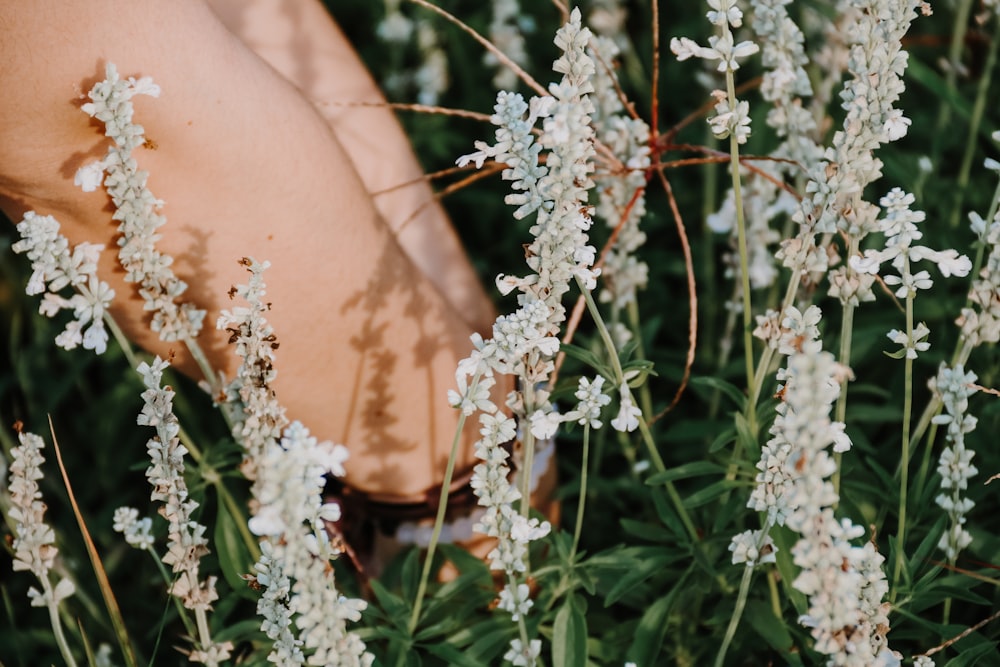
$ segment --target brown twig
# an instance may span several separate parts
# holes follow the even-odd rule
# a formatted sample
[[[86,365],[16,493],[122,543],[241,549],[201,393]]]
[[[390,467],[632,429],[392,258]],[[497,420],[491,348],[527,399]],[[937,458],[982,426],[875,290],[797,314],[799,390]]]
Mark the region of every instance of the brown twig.
[[[648,424],[653,424],[678,404],[689,382],[693,366],[697,344],[697,318],[698,304],[692,254],[684,223],[671,187],[662,169],[658,169],[656,172],[666,193],[678,232],[684,257],[688,288],[689,308],[689,316],[688,347],[684,371],[681,382],[670,404],[651,419]]]
[[[633,120],[638,120],[639,117],[634,105],[628,98],[621,87],[620,82],[615,72],[615,68],[603,60],[596,51],[592,51],[593,58],[602,66],[609,77],[620,101],[625,109]]]
[[[375,197],[393,192],[416,184],[435,180],[456,174],[475,170],[474,166],[471,165],[463,167],[451,167],[421,175],[422,176],[370,193]],[[507,165],[491,163],[485,166],[479,171],[488,175],[501,171]]]
[[[406,226],[420,214],[426,207],[448,195],[453,193],[477,181],[489,177],[502,169],[507,165],[501,164],[494,168],[477,171],[471,175],[455,183],[451,184],[439,191],[434,193],[433,198],[424,202],[413,211],[399,226],[392,230],[394,235],[400,234]]]
[[[923,654],[928,657],[947,648],[957,642],[976,631],[990,622],[1000,617],[1000,611],[999,611],[984,619],[978,623],[968,628],[961,633],[941,644],[929,650]]]
[[[651,93],[650,142],[651,147],[655,146],[659,141],[658,130],[659,101],[658,94],[660,61],[659,27],[659,0],[652,0],[652,60]]]
[[[370,102],[356,101],[344,102],[316,101],[317,106],[349,108],[354,107],[378,107],[411,112],[443,115],[470,119],[490,123],[492,118],[490,114],[460,109],[437,106],[418,104],[383,102]]]
[[[453,15],[441,8],[425,0],[408,0],[413,3],[437,13],[470,35],[497,58],[499,62],[511,69],[521,80],[539,95],[545,97],[548,93],[542,86],[516,63],[482,35]]]

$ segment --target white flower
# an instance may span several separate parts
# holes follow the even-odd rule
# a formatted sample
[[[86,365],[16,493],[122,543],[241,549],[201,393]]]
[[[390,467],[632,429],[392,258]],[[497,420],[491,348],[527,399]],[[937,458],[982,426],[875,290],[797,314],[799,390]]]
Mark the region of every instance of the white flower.
[[[732,559],[733,565],[745,563],[747,567],[753,567],[758,564],[775,562],[777,549],[769,535],[763,535],[761,531],[748,530],[734,536],[729,546],[729,550],[733,552]]]
[[[504,654],[503,659],[509,662],[515,667],[534,667],[541,652],[541,641],[538,639],[532,639],[526,648],[519,638],[511,640],[510,649]]]
[[[547,440],[551,438],[555,435],[562,420],[562,416],[555,412],[547,411],[539,409],[530,415],[530,430],[533,436],[539,440]]]
[[[908,127],[911,125],[911,120],[903,116],[902,111],[898,109],[892,109],[889,113],[883,127],[886,136],[889,141],[895,141],[906,135]]]
[[[152,535],[152,520],[148,517],[139,518],[137,509],[129,507],[120,507],[115,510],[113,521],[113,530],[123,533],[127,544],[141,550],[151,550],[155,540]]]
[[[620,404],[620,408],[617,416],[611,420],[611,424],[614,429],[621,432],[629,432],[633,431],[639,427],[639,420],[642,416],[642,411],[634,403],[627,382],[623,381],[619,388]]]

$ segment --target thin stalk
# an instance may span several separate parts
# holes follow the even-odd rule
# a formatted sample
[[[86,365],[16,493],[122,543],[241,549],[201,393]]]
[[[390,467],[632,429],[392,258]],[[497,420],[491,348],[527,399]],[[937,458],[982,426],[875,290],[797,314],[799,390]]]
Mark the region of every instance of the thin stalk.
[[[850,301],[843,303],[843,310],[840,336],[839,363],[845,367],[850,367],[853,326],[855,307]],[[837,401],[835,413],[835,421],[842,423],[846,422],[847,397],[849,380],[846,376],[841,386],[841,391]],[[834,454],[836,467],[831,480],[839,499],[841,472],[842,453],[838,452]],[[854,257],[858,252],[859,246],[859,238],[852,235],[847,254],[848,258]],[[855,271],[848,262],[847,275],[848,280],[854,278]]]
[[[520,482],[521,490],[520,514],[527,519],[530,513],[530,505],[532,470],[534,463],[535,438],[531,432],[529,426],[526,422],[523,432],[524,443],[523,456],[521,465],[522,469]],[[526,417],[534,411],[534,388],[529,380],[522,379],[522,387],[523,401]]]
[[[730,134],[730,167],[736,214],[743,304],[743,334],[747,384],[748,388],[753,386],[755,378],[752,331],[752,313],[745,218],[741,190],[739,151],[739,144],[735,134]],[[734,78],[732,70],[727,70],[726,79],[729,108],[735,110],[737,106]],[[752,432],[756,434],[756,419],[754,410],[750,410],[746,415]]]
[[[443,525],[447,509],[447,504],[458,450],[467,416],[463,410],[459,418],[447,464],[433,530],[416,595],[413,608],[408,624],[408,634],[412,637],[417,625],[432,566],[433,558]],[[470,394],[476,390],[481,375],[478,371],[470,384]]]
[[[912,405],[913,361],[907,353],[904,358],[905,363],[904,380],[904,395],[900,481],[900,494],[898,516],[897,545],[897,556],[894,570],[892,592],[889,601],[894,601],[898,589],[897,585],[902,571],[905,557],[905,544],[907,495],[909,479],[910,433],[910,428]],[[906,317],[907,339],[912,345],[913,327],[913,307],[914,295],[912,290],[907,294],[906,303]],[[908,259],[904,259],[903,276],[910,272]]]
[[[627,304],[627,314],[629,322],[629,327],[636,338],[637,344],[635,350],[636,356],[641,359],[646,359],[645,347],[642,339],[640,327],[640,319],[637,302],[633,300]],[[639,388],[639,405],[645,415],[654,415],[651,394],[648,382],[644,382]]]
[[[725,659],[726,653],[738,627],[746,602],[753,572],[753,567],[749,566],[744,568],[737,599],[735,607],[721,645],[719,649],[714,663],[715,667],[722,667]]]
[[[43,588],[45,596],[48,601],[46,605],[54,635],[61,654],[68,667],[76,667],[77,664],[67,642],[59,615],[59,608],[53,597],[54,591],[47,575],[39,578]]]
[[[590,424],[589,420],[584,426],[582,459],[581,466],[581,475],[579,497],[577,508],[577,513],[574,530],[573,540],[570,553],[569,562],[573,564],[577,550],[582,530],[583,519],[586,502],[588,479],[588,469],[590,437]]]
[[[739,625],[749,592],[753,572],[755,564],[747,563],[742,576],[735,607],[714,664],[717,667],[723,667],[725,655]],[[757,547],[758,553],[766,542],[771,526],[771,522],[766,520],[759,537]]]
[[[199,641],[203,650],[208,650],[212,645],[210,630],[208,624],[206,610],[201,607],[194,609],[197,624]]]
[[[173,602],[178,614],[178,616],[184,625],[185,629],[189,636],[194,637],[197,628],[192,624],[186,608],[183,605],[178,597],[170,593],[174,581],[166,569],[164,564],[157,553],[151,549],[143,549],[148,552],[156,564],[165,584],[169,600]]]
[[[972,163],[976,150],[978,136],[986,106],[988,93],[997,59],[998,49],[1000,45],[1000,36],[996,35],[991,39],[987,56],[977,89],[977,95],[971,115],[965,149],[956,185],[954,186],[955,200],[949,221],[951,229],[957,227],[960,219],[962,206],[968,186]]]

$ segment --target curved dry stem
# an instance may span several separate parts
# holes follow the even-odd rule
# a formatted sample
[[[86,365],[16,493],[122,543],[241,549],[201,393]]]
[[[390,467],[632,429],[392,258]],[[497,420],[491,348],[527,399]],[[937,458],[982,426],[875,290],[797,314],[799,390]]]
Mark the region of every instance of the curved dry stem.
[[[648,423],[652,424],[674,408],[679,402],[689,382],[697,349],[698,304],[692,254],[689,241],[684,223],[671,187],[662,169],[658,169],[657,173],[668,198],[669,203],[675,222],[680,240],[684,258],[688,289],[689,311],[688,347],[684,371],[680,384],[670,404],[663,410],[652,418]]]
[[[468,110],[437,106],[418,104],[382,102],[342,102],[314,101],[315,106],[338,107],[379,107],[388,109],[466,118],[487,123],[491,123],[491,115]]]
[[[441,8],[425,0],[408,0],[413,3],[437,13],[470,35],[485,48],[497,58],[499,62],[511,69],[520,79],[540,96],[548,95],[547,90],[511,59],[488,40],[458,18]]]
[[[393,234],[397,235],[402,232],[404,228],[430,205],[435,202],[475,182],[486,178],[503,169],[506,166],[501,164],[475,173],[434,193],[432,198],[424,202],[413,211],[410,214],[405,220],[392,230]]]

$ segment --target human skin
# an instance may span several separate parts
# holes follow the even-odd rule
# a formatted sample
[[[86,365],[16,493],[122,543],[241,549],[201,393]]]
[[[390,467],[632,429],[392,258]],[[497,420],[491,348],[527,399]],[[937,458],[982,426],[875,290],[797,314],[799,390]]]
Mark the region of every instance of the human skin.
[[[103,76],[105,63],[115,63],[122,76],[151,76],[162,89],[160,98],[135,97],[136,118],[154,144],[134,153],[168,219],[157,249],[174,257],[176,273],[190,285],[184,297],[209,311],[199,342],[213,365],[232,377],[239,361],[214,324],[220,310],[234,306],[227,296],[231,286],[248,279],[239,259],[248,255],[273,264],[265,274],[272,309],[267,314],[280,342],[274,388],[289,417],[303,421],[318,437],[344,443],[351,451],[346,482],[365,491],[401,499],[421,494],[441,479],[458,418],[443,397],[454,384],[455,364],[469,352],[469,334],[488,327],[492,312],[438,206],[430,206],[408,223],[397,241],[393,233],[431,193],[424,185],[373,198],[369,193],[418,178],[421,172],[393,118],[386,110],[346,110],[333,102],[382,99],[334,24],[312,0],[255,2],[176,0],[167,3],[148,0],[35,0],[0,5],[0,86],[6,92],[0,105],[0,205],[15,223],[28,209],[57,217],[71,243],[105,242],[99,272],[118,294],[110,311],[133,342],[162,356],[173,353],[176,367],[193,376],[198,371],[182,345],[163,343],[151,332],[134,285],[125,283],[114,256],[116,225],[110,219],[110,199],[101,191],[84,193],[72,183],[76,169],[104,155],[108,144],[101,127],[80,110],[87,90]],[[459,466],[469,462],[477,424],[466,427]]]

